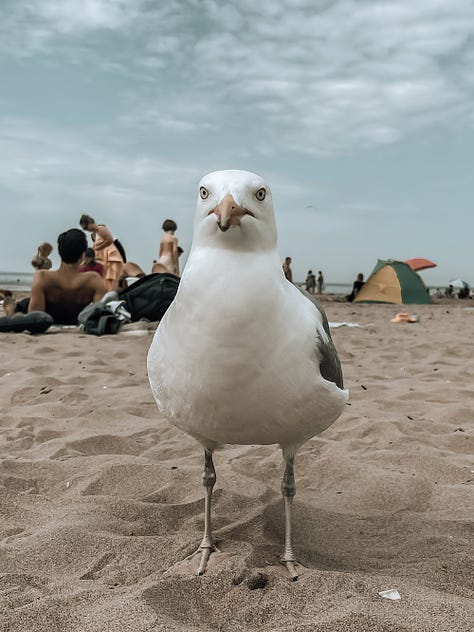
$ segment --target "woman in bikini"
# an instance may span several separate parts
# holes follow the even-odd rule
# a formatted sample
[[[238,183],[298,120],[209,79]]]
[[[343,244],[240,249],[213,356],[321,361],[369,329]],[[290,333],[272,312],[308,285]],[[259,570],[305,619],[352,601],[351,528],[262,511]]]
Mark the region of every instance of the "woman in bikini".
[[[172,220],[168,219],[163,222],[162,228],[165,233],[160,242],[159,257],[157,261],[153,264],[152,272],[168,272],[177,276],[179,276],[179,263],[178,240],[174,233],[177,229],[177,224]]]

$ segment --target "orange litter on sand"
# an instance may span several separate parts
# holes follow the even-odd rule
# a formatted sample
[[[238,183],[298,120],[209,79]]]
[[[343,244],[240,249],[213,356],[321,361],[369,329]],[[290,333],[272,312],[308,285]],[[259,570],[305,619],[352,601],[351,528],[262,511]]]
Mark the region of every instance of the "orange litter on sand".
[[[395,317],[391,319],[391,322],[401,323],[403,322],[412,323],[419,322],[419,317],[416,315],[403,312],[399,313],[397,313]]]

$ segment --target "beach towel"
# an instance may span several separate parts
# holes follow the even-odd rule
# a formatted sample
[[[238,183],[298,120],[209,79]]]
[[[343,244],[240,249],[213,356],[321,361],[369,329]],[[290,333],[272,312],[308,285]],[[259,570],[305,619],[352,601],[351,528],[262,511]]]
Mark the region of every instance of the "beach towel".
[[[131,314],[131,318],[133,322],[143,319],[151,321],[157,321],[161,320],[164,314],[172,302],[176,294],[180,280],[177,276],[170,273],[154,273],[142,277],[131,286],[122,291],[118,295],[119,299],[125,303],[125,309]]]

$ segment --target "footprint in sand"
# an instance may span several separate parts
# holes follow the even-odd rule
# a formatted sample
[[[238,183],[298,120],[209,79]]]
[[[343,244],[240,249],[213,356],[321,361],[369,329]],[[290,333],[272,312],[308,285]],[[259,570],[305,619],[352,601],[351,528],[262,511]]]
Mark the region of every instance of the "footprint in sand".
[[[51,457],[53,459],[63,458],[66,456],[90,456],[104,454],[123,454],[138,455],[143,451],[143,447],[136,439],[129,437],[124,437],[113,435],[97,435],[84,439],[66,443],[65,446]]]

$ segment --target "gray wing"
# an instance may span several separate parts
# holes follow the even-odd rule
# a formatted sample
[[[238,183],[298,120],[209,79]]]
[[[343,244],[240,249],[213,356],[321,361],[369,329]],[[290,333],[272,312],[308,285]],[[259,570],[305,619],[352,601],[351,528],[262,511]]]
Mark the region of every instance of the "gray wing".
[[[336,384],[341,389],[343,389],[343,376],[340,361],[331,336],[328,320],[324,310],[319,302],[313,296],[303,289],[298,288],[304,296],[314,304],[316,308],[321,314],[324,330],[328,336],[328,342],[319,340],[319,350],[321,355],[320,366],[320,371],[323,378]]]

